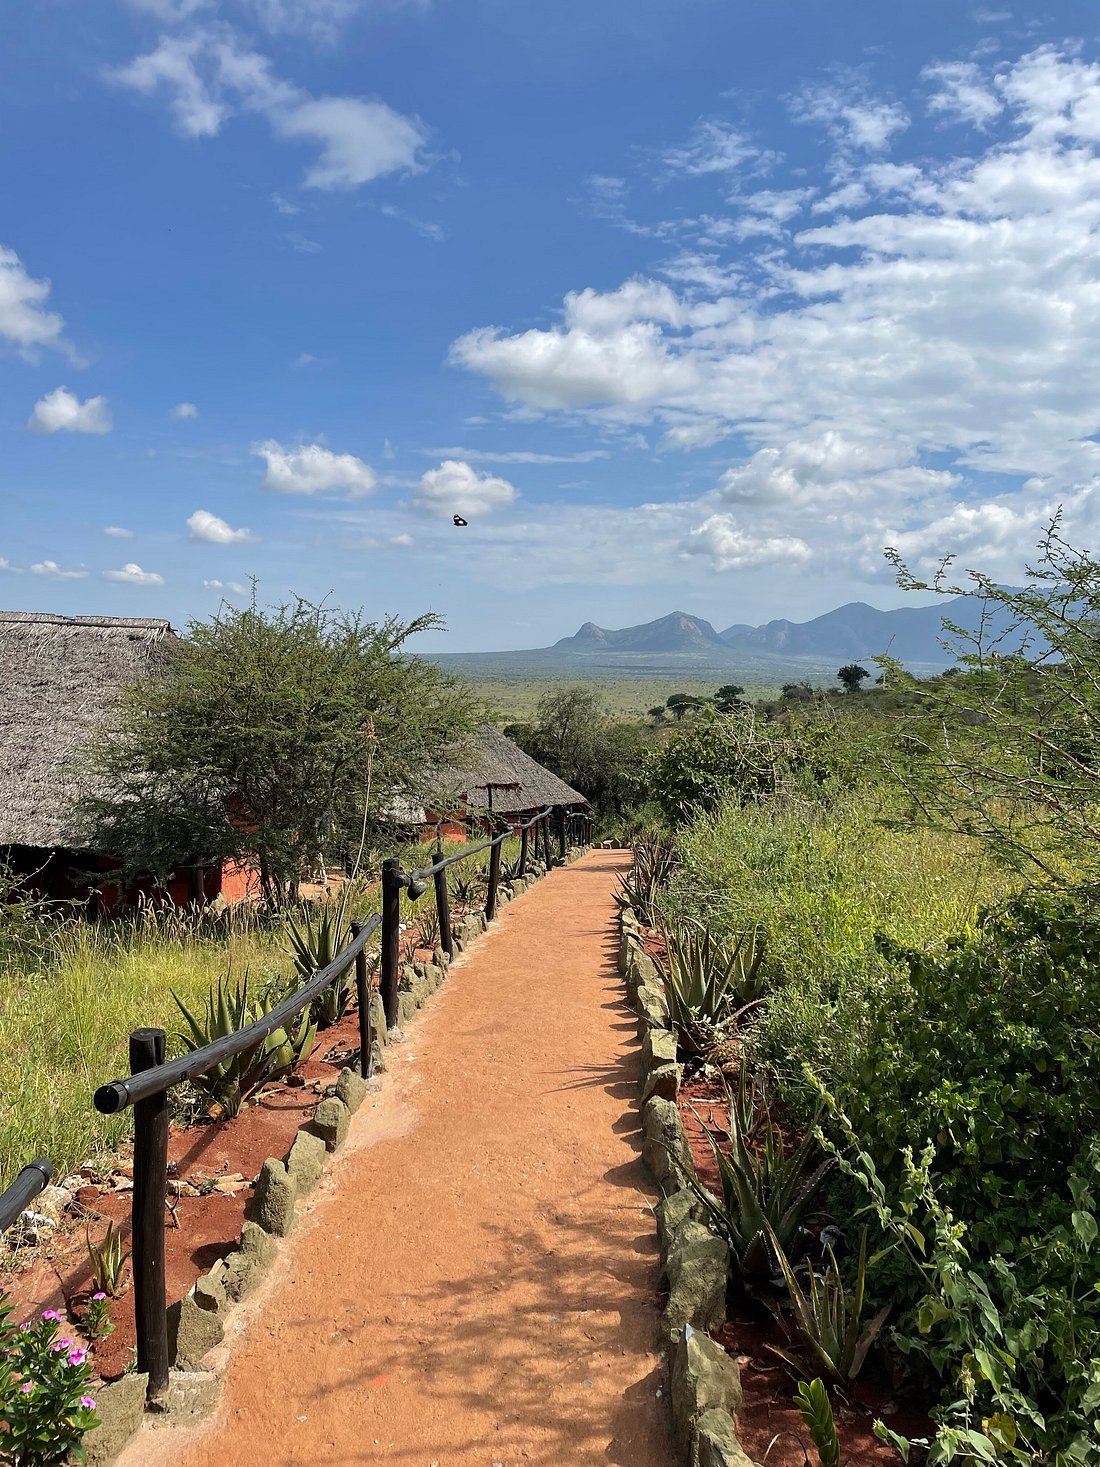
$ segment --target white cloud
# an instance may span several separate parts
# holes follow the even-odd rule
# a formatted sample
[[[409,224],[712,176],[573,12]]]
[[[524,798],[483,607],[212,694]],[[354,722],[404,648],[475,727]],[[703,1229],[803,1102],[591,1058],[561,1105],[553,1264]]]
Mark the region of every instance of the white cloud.
[[[717,571],[741,569],[780,562],[804,563],[812,557],[810,547],[800,538],[788,535],[760,536],[741,528],[731,514],[713,514],[691,531],[683,546],[685,553],[707,555]]]
[[[284,236],[290,246],[296,253],[307,254],[318,254],[323,252],[323,246],[318,242],[298,233],[292,232]]]
[[[163,585],[163,578],[159,573],[145,571],[138,565],[134,563],[128,563],[120,569],[111,569],[103,572],[103,578],[113,582],[139,586]]]
[[[405,531],[390,537],[390,543],[395,546],[406,547],[411,546],[414,542],[413,537]]]
[[[934,85],[928,103],[930,111],[942,115],[949,120],[969,123],[980,128],[987,128],[1003,111],[1004,101],[997,96],[983,76],[977,64],[973,62],[940,62],[925,68],[922,77]]]
[[[466,518],[488,514],[513,502],[517,497],[517,490],[505,479],[477,472],[470,464],[447,458],[436,468],[424,473],[414,491],[414,502],[421,508],[438,515],[449,517],[456,513]]]
[[[284,112],[273,113],[272,120],[276,132],[285,138],[313,140],[321,144],[321,158],[305,173],[305,186],[324,190],[351,190],[386,174],[419,168],[418,155],[427,142],[427,132],[419,121],[399,114],[383,102],[354,98],[326,97],[302,103]]]
[[[886,161],[875,150],[903,139],[901,110],[851,86],[809,99],[838,150],[815,178],[800,177],[830,217],[801,232],[781,233],[740,272],[691,251],[613,289],[570,291],[559,320],[517,331],[482,325],[453,343],[451,361],[483,375],[523,413],[561,413],[571,430],[586,422],[600,431],[659,430],[661,450],[692,449],[738,439],[711,491],[679,504],[676,540],[717,567],[813,554],[816,572],[843,579],[856,559],[867,575],[885,577],[880,548],[893,540],[918,556],[959,546],[1004,565],[1012,544],[1018,571],[1031,552],[1042,515],[1063,502],[1069,525],[1100,528],[1100,401],[1093,390],[1100,342],[1100,64],[1047,46],[1008,64],[932,74],[978,122],[990,115],[983,94],[1004,104],[995,136],[969,135],[969,152],[936,161],[920,150]],[[716,240],[724,223],[731,237],[751,197],[733,197],[707,224]],[[762,192],[767,207],[785,191]],[[934,95],[931,116],[946,116]]]
[[[123,539],[133,539],[134,533],[132,530],[118,526],[108,526],[104,528],[103,533],[109,537]]]
[[[30,570],[32,574],[58,580],[79,579],[87,577],[88,571],[82,567],[64,568],[52,560],[45,560],[31,565]]]
[[[66,431],[101,435],[109,432],[113,425],[106,398],[102,396],[93,397],[82,402],[64,386],[60,386],[37,402],[27,425],[34,432],[44,434]]]
[[[274,492],[311,494],[339,489],[351,495],[370,494],[377,486],[377,476],[370,466],[354,455],[335,453],[319,444],[286,447],[273,440],[253,444],[253,453],[265,460],[266,471],[260,487]]]
[[[203,581],[204,588],[219,591],[227,591],[236,596],[244,596],[248,594],[248,587],[237,581],[223,581],[219,579],[208,579]]]
[[[256,538],[249,529],[234,529],[223,519],[204,509],[198,509],[191,514],[187,520],[191,540],[222,545],[253,542]]]
[[[428,131],[418,119],[404,116],[382,101],[357,97],[312,97],[301,88],[277,78],[267,57],[247,47],[235,32],[223,25],[199,26],[186,34],[163,36],[154,49],[107,73],[112,81],[146,96],[164,95],[177,130],[188,138],[214,137],[238,110],[263,114],[277,138],[319,144],[320,156],[305,174],[304,186],[325,190],[351,190],[386,174],[420,168],[419,155],[428,142]],[[273,195],[282,213],[295,211],[280,195]]]
[[[51,347],[72,353],[62,334],[64,324],[61,315],[44,309],[52,287],[49,281],[33,279],[26,271],[15,250],[0,245],[0,336],[26,355],[31,355],[38,347]]]
[[[15,565],[5,558],[0,557],[0,571],[15,574],[23,574],[23,568]]]
[[[775,162],[778,155],[758,146],[744,132],[721,121],[703,118],[697,124],[690,138],[686,143],[666,149],[659,156],[660,163],[669,177],[757,172]],[[608,193],[607,184],[622,181],[600,177],[593,182],[604,185],[601,192]]]
[[[301,207],[290,202],[277,192],[273,192],[269,197],[272,204],[279,213],[285,217],[291,217],[302,213]]]
[[[170,415],[177,420],[189,420],[197,418],[198,414],[198,410],[195,404],[188,402],[181,402],[172,409]]]
[[[470,461],[512,464],[542,464],[553,465],[575,463],[584,463],[610,458],[610,451],[606,449],[594,449],[562,454],[544,453],[526,450],[499,451],[477,450],[464,447],[426,448],[419,451],[431,457],[461,459]],[[393,454],[383,454],[389,458]]]
[[[895,134],[905,131],[909,124],[908,114],[900,104],[869,96],[859,82],[837,83],[810,85],[790,100],[791,115],[795,121],[821,126],[839,147],[864,152],[880,152],[888,147]]]

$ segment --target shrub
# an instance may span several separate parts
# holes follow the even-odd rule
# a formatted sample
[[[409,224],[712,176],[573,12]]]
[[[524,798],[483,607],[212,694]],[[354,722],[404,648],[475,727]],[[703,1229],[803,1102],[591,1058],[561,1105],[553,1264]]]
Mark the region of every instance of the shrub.
[[[36,1321],[16,1328],[10,1322],[11,1305],[6,1300],[0,1303],[0,1423],[4,1427],[3,1455],[17,1467],[50,1467],[70,1461],[83,1462],[87,1454],[82,1444],[85,1433],[97,1425],[94,1400],[86,1393],[91,1373],[86,1351],[70,1339],[59,1338],[61,1318],[56,1311],[48,1310]]]

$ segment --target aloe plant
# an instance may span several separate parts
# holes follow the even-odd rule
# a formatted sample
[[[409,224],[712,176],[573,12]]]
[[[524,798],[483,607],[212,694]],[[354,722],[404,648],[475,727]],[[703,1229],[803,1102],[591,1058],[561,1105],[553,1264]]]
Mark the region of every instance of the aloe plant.
[[[696,1057],[712,1050],[721,1032],[763,1001],[760,991],[761,948],[755,931],[742,936],[732,948],[720,942],[708,929],[685,924],[678,929],[667,929],[664,933],[667,958],[662,971],[670,1018],[676,1033],[678,1050],[686,1058]]]
[[[109,1221],[105,1234],[100,1243],[92,1243],[90,1228],[86,1228],[86,1248],[91,1270],[94,1289],[115,1298],[120,1294],[123,1270],[129,1254],[123,1251],[121,1227]]]
[[[837,1382],[845,1383],[857,1376],[890,1311],[890,1305],[881,1308],[861,1334],[862,1317],[865,1295],[867,1229],[862,1230],[856,1277],[851,1296],[847,1291],[832,1249],[828,1249],[828,1261],[819,1278],[808,1263],[809,1293],[804,1292],[795,1275],[785,1251],[772,1233],[769,1240],[786,1283],[795,1324],[812,1364]],[[768,1349],[801,1375],[803,1365],[792,1353],[768,1344]]]
[[[619,877],[619,886],[615,896],[619,906],[633,908],[642,922],[652,926],[656,919],[656,902],[660,893],[667,885],[678,863],[678,854],[672,841],[657,834],[644,834],[636,840],[633,849],[633,861],[630,870]]]
[[[305,1011],[292,1033],[282,1027],[192,1080],[196,1089],[213,1101],[218,1101],[227,1116],[237,1116],[247,1095],[266,1082],[292,1072],[312,1048],[318,1028]],[[229,975],[219,980],[217,986],[208,993],[203,1014],[197,1018],[173,992],[173,998],[188,1025],[187,1031],[177,1035],[187,1053],[203,1048],[217,1039],[235,1033],[264,1016],[277,1000],[271,995],[257,1001],[249,999],[247,971],[242,980],[231,989]]]
[[[452,882],[450,888],[450,896],[455,905],[464,910],[468,910],[477,904],[482,888],[482,883],[475,877],[456,877]]]
[[[749,1143],[757,1122],[756,1104],[747,1084],[746,1068],[742,1065],[737,1092],[730,1094],[729,1126],[724,1135],[729,1146],[721,1148],[711,1132],[707,1132],[721,1180],[722,1196],[719,1200],[693,1176],[686,1179],[708,1213],[712,1226],[729,1244],[745,1278],[766,1279],[772,1274],[771,1243],[774,1238],[785,1251],[790,1249],[833,1161],[830,1156],[813,1165],[815,1143],[812,1126],[798,1146],[789,1151],[765,1108],[763,1143],[758,1155]]]
[[[833,1413],[824,1384],[819,1378],[811,1381],[801,1380],[798,1385],[795,1400],[804,1423],[818,1452],[822,1467],[841,1467],[841,1451]]]
[[[429,908],[420,917],[420,946],[433,951],[438,947],[440,939],[440,927],[438,914],[434,908]]]
[[[299,976],[308,979],[331,963],[350,940],[349,922],[347,917],[349,888],[345,887],[337,903],[319,908],[305,909],[297,914],[288,913],[286,920],[288,947]],[[323,1028],[339,1023],[350,1005],[353,989],[350,964],[314,1001],[311,1011],[318,1027]]]

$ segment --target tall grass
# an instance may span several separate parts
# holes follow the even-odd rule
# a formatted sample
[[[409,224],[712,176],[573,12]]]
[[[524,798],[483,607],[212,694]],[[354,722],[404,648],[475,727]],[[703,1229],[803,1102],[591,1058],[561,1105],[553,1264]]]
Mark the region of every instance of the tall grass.
[[[958,835],[895,823],[890,794],[871,788],[828,805],[798,800],[782,806],[728,806],[695,822],[680,834],[682,868],[662,904],[667,917],[695,916],[720,934],[732,935],[760,926],[766,946],[764,979],[782,998],[766,1007],[751,1036],[758,1057],[772,1068],[789,1096],[798,1094],[803,1060],[832,1075],[850,1074],[867,1047],[866,1012],[870,990],[892,979],[892,969],[875,944],[879,933],[912,947],[930,948],[970,931],[981,908],[1002,898],[1019,885],[1019,878],[994,861],[978,843]]]
[[[290,980],[294,966],[282,925],[264,922],[251,908],[241,906],[214,920],[207,914],[146,910],[115,921],[91,925],[76,917],[35,923],[32,934],[0,953],[0,1186],[5,1186],[29,1159],[46,1154],[61,1176],[95,1154],[115,1148],[132,1130],[131,1113],[106,1118],[94,1110],[91,1095],[98,1084],[128,1073],[128,1035],[140,1026],[164,1027],[169,1033],[169,1053],[180,1052],[173,1037],[182,1023],[173,992],[190,1008],[201,1007],[210,987],[229,970],[240,976],[247,969],[254,981]],[[361,920],[381,910],[376,872],[358,879],[348,913]],[[432,847],[417,844],[396,851],[406,869],[431,864]],[[420,911],[435,910],[431,890],[415,904],[402,899],[402,920],[415,922]],[[456,870],[486,869],[490,853],[485,850]],[[520,842],[509,840],[503,844],[504,859],[516,859]],[[461,843],[447,842],[447,855],[463,850]]]
[[[99,1116],[91,1102],[95,1086],[128,1072],[128,1035],[133,1028],[149,1025],[176,1032],[181,1019],[171,995],[174,990],[186,1004],[201,1003],[208,989],[229,967],[242,974],[246,967],[255,977],[288,975],[291,966],[279,934],[245,926],[226,935],[209,936],[181,927],[158,931],[152,925],[95,926],[69,920],[52,933],[38,961],[26,961],[7,969],[0,981],[0,1180],[5,1185],[34,1155],[48,1155],[60,1176],[102,1149],[115,1147],[132,1129],[130,1112],[114,1117]]]

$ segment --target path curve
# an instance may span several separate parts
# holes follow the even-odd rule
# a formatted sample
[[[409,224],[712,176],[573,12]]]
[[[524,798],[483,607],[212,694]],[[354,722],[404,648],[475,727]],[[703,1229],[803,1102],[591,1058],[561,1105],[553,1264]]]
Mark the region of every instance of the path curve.
[[[362,1105],[348,1139],[260,1294],[231,1316],[226,1375],[218,1414],[205,1429],[144,1431],[120,1459],[120,1467],[239,1467],[386,1462],[426,1467],[566,1467],[598,1461],[632,1467],[671,1467],[657,1343],[656,1262],[649,1188],[638,1160],[636,1030],[615,971],[613,887],[628,860],[622,853],[594,852],[549,876],[501,912],[496,923],[456,965],[401,1044],[390,1048],[383,1090]]]

